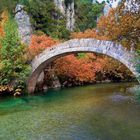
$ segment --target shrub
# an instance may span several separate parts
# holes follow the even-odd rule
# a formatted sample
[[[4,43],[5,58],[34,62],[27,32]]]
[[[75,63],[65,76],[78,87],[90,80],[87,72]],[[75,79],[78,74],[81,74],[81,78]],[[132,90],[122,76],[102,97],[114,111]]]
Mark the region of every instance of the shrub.
[[[30,67],[29,66],[26,62],[26,58],[25,56],[26,50],[24,45],[22,44],[21,43],[20,39],[18,35],[17,27],[15,22],[12,18],[8,18],[4,25],[4,36],[0,38],[0,42],[1,46],[0,51],[0,60],[1,58],[0,65],[0,84],[3,85],[10,84],[14,84],[20,80],[24,81],[27,77],[30,71]]]

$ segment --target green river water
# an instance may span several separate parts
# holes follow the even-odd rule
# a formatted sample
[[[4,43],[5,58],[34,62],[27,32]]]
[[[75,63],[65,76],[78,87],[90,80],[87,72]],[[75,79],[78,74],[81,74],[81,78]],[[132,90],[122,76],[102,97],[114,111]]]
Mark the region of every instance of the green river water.
[[[130,92],[129,88],[137,84],[133,83],[121,83],[119,84],[101,84],[97,85],[80,87],[63,89],[57,90],[50,90],[46,93],[35,96],[27,96],[20,98],[12,98],[14,97],[2,98],[0,100],[0,140],[140,140],[140,105],[134,92]]]

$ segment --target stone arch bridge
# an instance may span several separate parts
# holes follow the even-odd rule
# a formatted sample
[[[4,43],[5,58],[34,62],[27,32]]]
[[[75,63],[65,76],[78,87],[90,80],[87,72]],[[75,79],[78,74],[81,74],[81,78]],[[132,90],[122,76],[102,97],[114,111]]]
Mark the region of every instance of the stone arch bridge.
[[[111,57],[117,60],[123,64],[137,77],[138,77],[138,72],[137,72],[135,67],[134,60],[135,55],[134,52],[130,51],[127,51],[122,45],[109,41],[105,41],[93,39],[73,39],[57,45],[56,45],[51,48],[48,48],[42,52],[42,53],[35,57],[31,64],[32,68],[32,72],[29,78],[28,83],[28,91],[29,93],[33,93],[34,92],[37,80],[40,74],[43,70],[49,63],[62,56],[64,56],[72,53],[87,52],[92,52],[106,55]]]

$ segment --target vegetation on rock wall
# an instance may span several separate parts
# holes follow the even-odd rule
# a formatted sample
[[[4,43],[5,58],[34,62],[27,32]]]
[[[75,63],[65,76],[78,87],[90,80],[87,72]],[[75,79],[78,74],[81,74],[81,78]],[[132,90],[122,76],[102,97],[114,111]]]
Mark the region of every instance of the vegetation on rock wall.
[[[31,0],[28,5],[26,5],[28,13],[30,14],[33,27],[34,27],[35,32],[41,31],[50,36],[54,38],[61,39],[65,38],[68,39],[69,37],[69,32],[66,28],[66,21],[65,17],[61,14],[59,10],[55,8],[55,6],[52,0],[39,0],[41,1],[35,0]]]
[[[37,1],[39,0],[30,0],[26,6],[27,10],[30,15],[32,20],[32,24],[36,32],[37,31],[41,31],[50,36],[54,38],[65,39],[69,39],[70,33],[66,28],[66,17],[60,13],[60,12],[55,6],[53,2],[54,1],[49,0],[45,1],[43,0]],[[75,1],[75,20],[76,18],[75,29],[77,31],[83,31],[89,28],[94,28],[96,25],[97,18],[102,14],[103,10],[103,4],[93,4],[92,6],[91,2],[86,3],[79,0],[77,1]],[[65,1],[65,4],[69,3],[71,1]]]
[[[0,0],[0,13],[4,11],[2,10],[6,10],[5,9],[12,13],[14,12],[14,9],[18,1],[19,0],[11,0],[13,1],[9,0]]]
[[[74,30],[79,31],[85,31],[87,29],[95,28],[96,26],[97,20],[103,12],[103,10],[104,4],[93,4],[90,2],[82,2],[79,0],[75,2],[75,21],[76,19],[75,25],[76,29]]]

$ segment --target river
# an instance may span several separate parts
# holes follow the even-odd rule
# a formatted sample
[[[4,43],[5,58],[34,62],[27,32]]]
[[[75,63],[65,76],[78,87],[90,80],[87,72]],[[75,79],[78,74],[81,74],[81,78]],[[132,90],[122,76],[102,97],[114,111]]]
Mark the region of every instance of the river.
[[[48,92],[34,96],[27,96],[20,98],[6,97],[8,98],[0,98],[0,140],[140,140],[140,104],[136,97],[135,92],[130,92],[129,89],[137,84],[135,83],[117,83],[115,84],[103,84],[71,88],[62,89],[56,90],[49,90]]]

